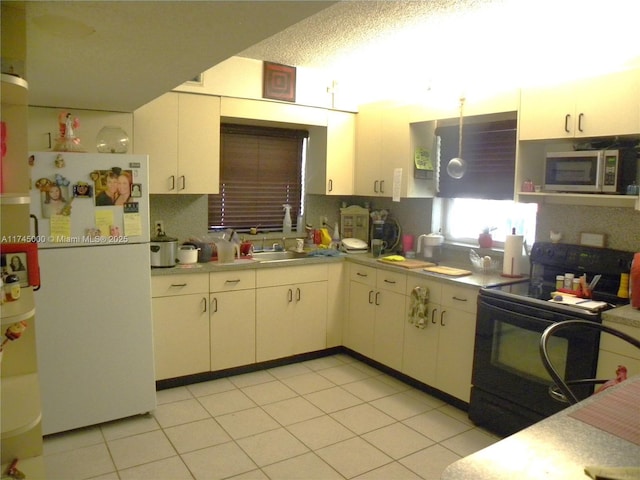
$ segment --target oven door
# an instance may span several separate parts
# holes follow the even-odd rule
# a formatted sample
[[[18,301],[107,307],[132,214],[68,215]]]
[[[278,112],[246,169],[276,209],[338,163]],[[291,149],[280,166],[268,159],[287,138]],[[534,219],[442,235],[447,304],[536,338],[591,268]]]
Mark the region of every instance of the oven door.
[[[472,381],[473,387],[470,409],[470,418],[480,424],[485,423],[483,416],[494,417],[489,420],[495,421],[496,409],[502,415],[508,412],[523,418],[513,422],[517,430],[559,411],[568,406],[549,397],[548,388],[553,382],[544,367],[539,351],[539,340],[544,329],[553,323],[581,316],[570,317],[567,313],[527,304],[525,299],[521,302],[481,294],[479,298]],[[555,367],[568,379],[591,378],[595,375],[599,342],[598,331],[566,329],[553,336],[549,341],[550,356]],[[580,399],[585,398],[593,392],[593,386],[581,386],[575,393]],[[495,405],[505,405],[504,411]]]

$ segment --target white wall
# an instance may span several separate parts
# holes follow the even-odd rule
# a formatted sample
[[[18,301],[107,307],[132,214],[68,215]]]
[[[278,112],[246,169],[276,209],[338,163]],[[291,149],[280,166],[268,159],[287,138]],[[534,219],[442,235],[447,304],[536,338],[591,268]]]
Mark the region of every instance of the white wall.
[[[202,73],[202,84],[188,82],[176,88],[177,91],[262,100],[262,73],[263,65],[262,61],[239,57],[232,57]],[[297,67],[296,72],[296,104],[350,111],[357,111],[357,105],[351,101],[349,95],[337,93],[334,98],[326,89],[332,85],[333,79],[328,78],[327,74],[321,71],[307,68]]]

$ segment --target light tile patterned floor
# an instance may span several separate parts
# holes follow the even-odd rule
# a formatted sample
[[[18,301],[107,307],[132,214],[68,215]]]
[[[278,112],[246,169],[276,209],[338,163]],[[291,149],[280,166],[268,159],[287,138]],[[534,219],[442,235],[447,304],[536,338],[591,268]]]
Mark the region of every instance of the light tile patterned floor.
[[[498,438],[474,426],[461,411],[347,355],[341,354],[300,363],[157,392],[158,406],[153,413],[46,437],[44,443],[47,480],[147,480],[280,479],[438,479],[446,466],[460,458],[494,443]]]

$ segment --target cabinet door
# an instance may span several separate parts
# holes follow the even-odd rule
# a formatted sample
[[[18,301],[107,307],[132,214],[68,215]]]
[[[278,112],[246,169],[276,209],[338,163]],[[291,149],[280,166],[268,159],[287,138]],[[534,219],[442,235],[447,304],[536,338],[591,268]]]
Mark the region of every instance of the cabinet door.
[[[294,342],[292,354],[296,354],[309,352],[326,349],[327,316],[327,281],[296,285],[293,289],[295,307],[295,311],[293,323],[293,333]]]
[[[476,314],[448,307],[443,307],[442,313],[440,317],[436,379],[435,387],[466,402],[470,401],[470,394],[475,334],[475,328]]]
[[[343,261],[338,263],[332,263],[327,265],[328,271],[327,296],[327,334],[326,336],[327,348],[343,345],[343,337],[344,321],[347,311],[347,301],[348,297],[347,280],[348,265]]]
[[[580,84],[580,93],[576,105],[576,116],[575,137],[586,137],[636,134],[640,132],[640,74],[637,70],[609,75],[587,80]]]
[[[294,349],[293,330],[293,322],[295,310],[295,303],[294,299],[295,287],[286,285],[282,286],[260,288],[256,290],[256,358],[258,362],[290,356]]]
[[[375,312],[374,331],[374,336],[372,358],[381,363],[397,370],[401,370],[402,366],[403,350],[405,310],[405,299],[404,295],[388,290],[380,290],[375,293],[374,302],[376,306]]]
[[[345,342],[346,346],[372,359],[374,328],[375,306],[374,302],[375,288],[358,282],[350,281],[349,310],[345,335]]]
[[[410,131],[408,119],[408,111],[404,108],[393,107],[385,110],[382,115],[383,120],[381,131],[382,140],[381,147],[380,169],[379,174],[380,179],[379,194],[385,197],[392,197],[393,191],[394,173],[397,168],[402,168],[401,196],[407,196],[407,184],[408,176],[413,174],[413,159],[410,153]]]
[[[441,308],[440,302],[442,294],[442,286],[441,282],[423,278],[408,277],[406,288],[406,302],[403,357],[402,372],[418,380],[435,387],[436,381],[436,366],[438,350],[438,342]],[[426,315],[426,324],[424,328],[419,328],[408,321],[413,306],[412,293],[415,287],[419,287],[428,293],[429,298]]]
[[[180,94],[179,100],[178,129],[178,176],[177,187],[179,193],[192,194],[214,194],[219,192],[220,140],[220,98],[213,96]]]
[[[544,87],[523,89],[521,95],[520,118],[518,129],[520,140],[531,140],[565,138],[570,138],[574,137],[575,107],[576,89],[572,86],[556,86],[552,87]]]
[[[405,312],[405,317],[404,340],[402,370],[403,373],[424,383],[435,386],[436,382],[436,365],[438,349],[438,342],[440,306],[431,302],[428,309],[428,322],[425,328],[419,328],[409,323],[406,317],[409,313],[410,305],[410,299],[407,299],[407,306]]]
[[[209,328],[209,315],[206,295],[194,294],[188,295],[152,298],[155,371],[156,380],[165,379],[203,372],[210,371]]]
[[[149,154],[149,193],[155,194],[160,193],[177,193],[178,126],[178,93],[167,93],[141,107],[134,112],[133,153]]]
[[[379,169],[381,154],[381,140],[382,128],[380,110],[375,106],[363,106],[357,115],[356,124],[356,154],[354,178],[354,195],[379,195],[379,189],[380,173]]]
[[[355,115],[351,113],[334,111],[328,111],[327,142],[326,165],[326,195],[352,195],[354,191],[355,134]]]
[[[211,367],[213,371],[255,363],[255,342],[256,338],[255,325],[256,318],[255,313],[255,289],[226,292],[219,292],[211,294],[210,305]]]

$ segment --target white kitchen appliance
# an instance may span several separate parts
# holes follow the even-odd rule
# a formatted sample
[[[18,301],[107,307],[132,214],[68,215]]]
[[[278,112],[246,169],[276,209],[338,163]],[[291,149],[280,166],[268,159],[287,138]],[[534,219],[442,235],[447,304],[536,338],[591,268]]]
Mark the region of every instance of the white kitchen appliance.
[[[156,407],[151,309],[148,183],[148,160],[146,155],[92,154],[57,152],[41,152],[30,154],[32,233],[39,246],[41,287],[35,294],[38,317],[37,352],[42,401],[42,434],[54,433],[148,412]]]
[[[544,181],[543,190],[548,191],[599,193],[624,193],[628,185],[636,184],[638,172],[638,155],[633,149],[621,149],[619,150],[596,150],[561,152],[550,152],[546,154],[544,169]]]

